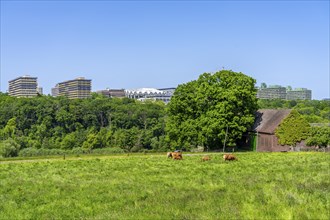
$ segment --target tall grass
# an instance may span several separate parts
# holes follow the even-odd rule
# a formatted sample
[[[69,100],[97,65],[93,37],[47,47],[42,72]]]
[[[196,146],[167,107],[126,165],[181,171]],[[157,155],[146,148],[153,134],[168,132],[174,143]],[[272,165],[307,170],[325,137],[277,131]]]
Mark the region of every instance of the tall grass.
[[[61,219],[76,218],[111,219],[328,219],[330,195],[329,154],[319,153],[243,153],[238,155],[239,161],[227,162],[223,161],[220,154],[211,154],[212,161],[201,162],[201,156],[185,156],[183,161],[175,161],[168,159],[164,156],[150,155],[105,157],[95,158],[91,157],[77,160],[57,160],[14,163],[0,163],[0,219],[50,219],[57,218]]]

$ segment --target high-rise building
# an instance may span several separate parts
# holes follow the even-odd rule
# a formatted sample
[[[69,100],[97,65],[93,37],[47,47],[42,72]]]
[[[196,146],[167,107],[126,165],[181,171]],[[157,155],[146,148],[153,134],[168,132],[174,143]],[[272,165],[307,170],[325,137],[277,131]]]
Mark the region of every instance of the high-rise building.
[[[286,99],[286,88],[278,85],[273,85],[275,86],[270,86],[267,88],[260,88],[257,93],[257,98],[264,99]]]
[[[9,94],[10,96],[21,97],[33,97],[37,96],[37,77],[32,77],[28,75],[23,76],[19,77],[9,81]]]
[[[287,100],[311,100],[312,96],[312,91],[305,88],[296,88],[296,89],[288,91],[287,92]]]
[[[91,96],[91,80],[89,79],[85,79],[84,77],[80,77],[73,80],[69,80],[64,82],[58,83],[59,93],[58,95],[61,96],[65,96],[69,98],[70,99],[83,98],[87,98]]]

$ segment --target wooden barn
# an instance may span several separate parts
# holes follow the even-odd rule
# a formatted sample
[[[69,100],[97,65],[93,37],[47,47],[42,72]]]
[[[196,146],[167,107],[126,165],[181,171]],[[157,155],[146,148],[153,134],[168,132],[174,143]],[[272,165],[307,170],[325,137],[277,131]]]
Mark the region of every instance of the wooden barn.
[[[273,152],[280,151],[289,151],[291,147],[289,146],[283,146],[278,143],[278,139],[275,134],[275,131],[285,117],[286,118],[290,113],[292,111],[289,109],[263,109],[257,111],[255,122],[252,128],[252,133],[254,133],[255,139],[254,144],[255,142],[255,150],[260,152],[261,151],[269,151]]]

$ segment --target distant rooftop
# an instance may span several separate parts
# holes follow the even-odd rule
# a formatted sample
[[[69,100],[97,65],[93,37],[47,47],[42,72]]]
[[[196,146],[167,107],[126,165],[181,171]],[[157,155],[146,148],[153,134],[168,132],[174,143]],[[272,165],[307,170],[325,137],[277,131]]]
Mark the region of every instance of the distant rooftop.
[[[305,91],[309,89],[306,88],[296,88],[292,91]]]
[[[269,85],[268,88],[284,88],[280,85]]]
[[[252,130],[256,132],[266,133],[273,134],[275,133],[275,130],[282,121],[285,118],[290,114],[291,110],[289,109],[262,109],[257,111],[256,116],[255,122],[253,126]]]
[[[17,77],[16,78],[9,81],[10,82],[14,81],[21,78],[28,78],[37,79],[37,77],[32,77],[29,75],[25,75]]]
[[[139,88],[137,89],[130,89],[126,90],[126,92],[130,93],[134,93],[149,94],[162,93],[164,92],[154,88]]]

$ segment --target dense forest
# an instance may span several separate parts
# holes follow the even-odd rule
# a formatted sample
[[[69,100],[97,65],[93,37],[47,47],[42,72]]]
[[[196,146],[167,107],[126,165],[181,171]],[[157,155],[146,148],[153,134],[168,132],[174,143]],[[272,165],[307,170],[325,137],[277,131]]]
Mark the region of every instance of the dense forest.
[[[167,106],[162,102],[143,102],[126,98],[121,99],[113,98],[107,98],[94,93],[91,98],[70,100],[64,97],[41,96],[34,98],[18,98],[12,97],[0,92],[0,155],[5,157],[12,156],[26,156],[52,154],[97,152],[98,153],[151,151],[164,151],[178,147],[173,145],[173,140],[168,133],[172,135],[176,127],[168,126],[169,108],[172,104]],[[308,101],[264,100],[258,100],[258,108],[288,108],[295,109],[310,123],[330,123],[330,102],[314,100]],[[323,128],[323,131],[313,128],[311,132],[315,135],[322,132],[326,144],[328,139],[329,128]],[[187,110],[193,106],[188,106],[183,110]],[[318,143],[313,139],[311,143]],[[209,113],[201,115],[206,117]],[[192,133],[192,129],[186,131]],[[183,87],[179,90],[183,92]],[[206,93],[201,90],[201,94]]]
[[[95,149],[106,148],[111,148],[111,151],[124,151],[135,152],[144,149],[165,150],[164,140],[165,114],[165,106],[163,102],[142,102],[132,99],[125,98],[121,99],[113,98],[107,98],[97,94],[93,94],[92,98],[70,100],[64,97],[60,97],[42,96],[34,98],[19,98],[11,97],[5,94],[0,94],[0,140],[2,143],[2,155],[10,156],[35,154],[40,151],[43,154],[63,153],[64,151],[83,152],[87,152]]]

